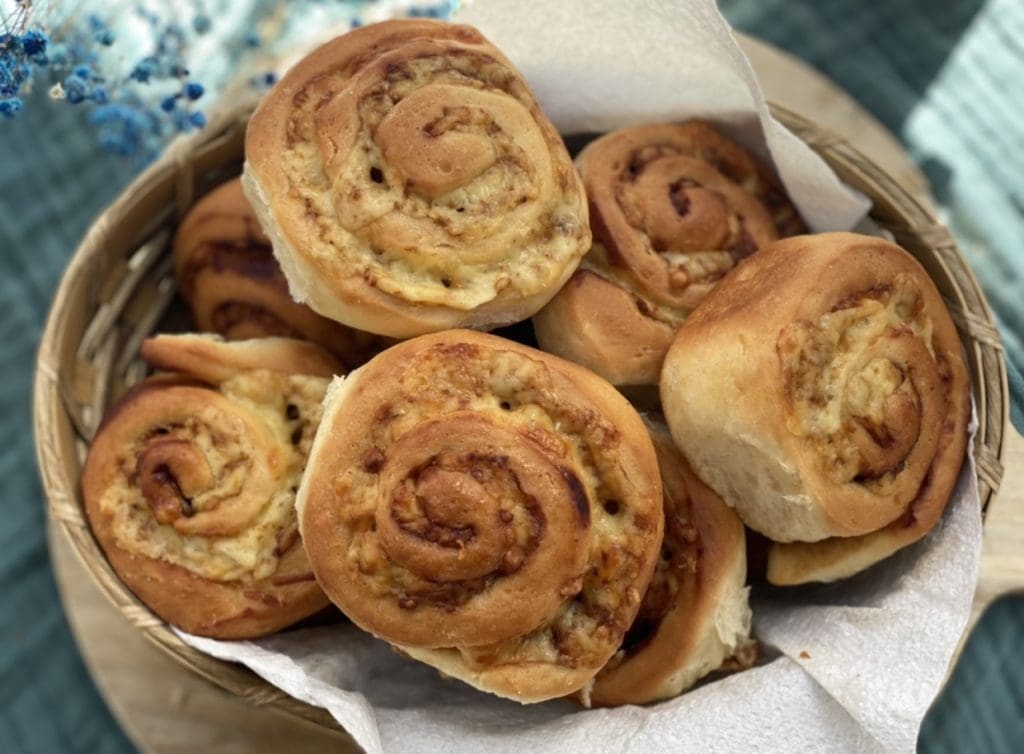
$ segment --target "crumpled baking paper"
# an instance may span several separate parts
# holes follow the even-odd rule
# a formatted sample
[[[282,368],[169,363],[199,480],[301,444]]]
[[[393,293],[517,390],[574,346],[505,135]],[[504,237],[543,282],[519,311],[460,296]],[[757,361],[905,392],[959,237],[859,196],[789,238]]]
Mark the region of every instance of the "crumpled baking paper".
[[[970,611],[980,560],[981,520],[973,463],[967,462],[943,521],[928,538],[864,573],[837,584],[753,591],[754,632],[765,648],[759,667],[705,684],[677,699],[644,707],[585,710],[563,700],[525,707],[440,678],[433,669],[399,656],[384,643],[349,625],[299,630],[255,641],[223,642],[178,633],[188,644],[215,657],[241,662],[292,696],[327,709],[367,752],[500,752],[811,751],[914,751],[921,720],[940,687]],[[852,229],[862,217],[868,203],[842,185],[824,163],[769,116],[753,71],[711,0],[617,3],[574,0],[480,0],[459,12],[456,19],[477,26],[519,66],[562,133],[598,132],[630,124],[700,117],[712,119],[733,137],[773,163],[802,214],[814,230]]]

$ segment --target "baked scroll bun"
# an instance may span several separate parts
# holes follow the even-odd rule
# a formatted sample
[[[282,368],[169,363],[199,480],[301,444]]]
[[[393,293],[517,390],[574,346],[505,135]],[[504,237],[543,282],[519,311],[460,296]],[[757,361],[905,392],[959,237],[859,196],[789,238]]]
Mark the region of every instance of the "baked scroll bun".
[[[222,639],[248,638],[273,633],[329,605],[314,578],[298,534],[293,500],[322,411],[321,402],[330,378],[340,368],[331,356],[312,344],[284,339],[229,343],[207,336],[160,336],[143,343],[143,356],[173,373],[150,377],[129,390],[110,410],[94,438],[84,465],[82,485],[86,511],[94,533],[112,566],[127,586],[162,619],[190,633]]]
[[[804,231],[803,224],[776,177],[750,154],[703,121],[637,126],[609,133],[586,146],[575,160],[588,196],[593,246],[565,288],[533,319],[541,348],[588,367],[616,385],[656,385],[664,357],[683,319],[737,262],[780,237]]]
[[[595,707],[646,703],[674,697],[693,686],[698,680],[730,663],[733,670],[750,665],[756,656],[756,646],[750,638],[751,615],[748,600],[744,527],[735,513],[692,472],[663,425],[648,422],[661,470],[664,498],[665,532],[661,555],[635,621],[625,636],[622,646],[596,678],[588,693],[581,700]]]
[[[323,315],[357,328],[398,338],[463,326],[486,329],[522,320],[540,309],[566,281],[591,243],[584,191],[562,140],[511,63],[474,28],[427,20],[393,20],[357,29],[324,45],[294,66],[270,92],[250,120],[246,139],[245,190],[270,238],[294,296]]]
[[[361,364],[387,344],[386,339],[350,328],[319,315],[290,297],[287,283],[271,250],[271,246],[243,193],[240,180],[234,179],[215,188],[194,205],[179,227],[173,243],[175,270],[179,290],[191,309],[196,327],[202,331],[220,334],[230,341],[267,337],[290,337],[314,342],[331,352],[350,370]]]
[[[315,574],[328,596],[353,622],[409,655],[475,687],[524,703],[569,695],[589,682],[618,648],[637,611],[658,556],[663,526],[661,486],[652,443],[638,414],[608,383],[575,365],[496,336],[458,330],[420,337],[394,346],[330,388],[323,420],[297,500],[301,529]]]
[[[970,407],[969,377],[957,332],[939,292],[919,263],[900,247],[881,239],[848,233],[828,233],[781,240],[745,261],[702,302],[683,325],[665,361],[659,392],[674,440],[685,453],[697,474],[732,506],[748,526],[775,541],[768,554],[768,580],[777,584],[828,581],[851,575],[919,539],[934,527],[946,506],[964,458]]]

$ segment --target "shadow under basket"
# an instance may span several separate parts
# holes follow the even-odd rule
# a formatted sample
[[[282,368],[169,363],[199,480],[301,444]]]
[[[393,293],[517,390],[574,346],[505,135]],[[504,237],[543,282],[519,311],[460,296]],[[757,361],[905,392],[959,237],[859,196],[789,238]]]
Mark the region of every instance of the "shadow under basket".
[[[141,174],[93,224],[67,267],[52,306],[39,351],[35,381],[34,420],[38,460],[52,518],[68,538],[81,561],[111,603],[152,642],[177,661],[216,684],[259,705],[270,705],[332,729],[341,728],[325,710],[297,701],[242,666],[210,657],[186,645],[118,579],[94,538],[85,517],[79,479],[88,444],[111,400],[147,373],[137,354],[141,341],[172,316],[175,290],[169,242],[179,221],[205,192],[241,172],[247,111],[239,111],[212,123],[194,138],[174,144],[165,157]],[[846,184],[866,194],[873,203],[871,218],[923,264],[945,298],[962,339],[971,371],[979,424],[974,446],[979,492],[983,511],[1001,483],[1004,437],[1009,401],[1001,341],[981,289],[947,230],[885,172],[836,135],[791,112],[775,107],[774,115],[821,156]]]

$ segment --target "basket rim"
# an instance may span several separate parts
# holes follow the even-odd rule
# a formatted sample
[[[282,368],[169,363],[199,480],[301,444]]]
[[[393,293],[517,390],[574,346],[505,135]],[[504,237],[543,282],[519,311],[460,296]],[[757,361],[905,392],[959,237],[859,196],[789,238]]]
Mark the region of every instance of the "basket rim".
[[[161,651],[212,683],[258,705],[271,705],[295,716],[333,730],[348,732],[324,709],[293,698],[244,666],[210,657],[186,644],[171,627],[150,611],[117,577],[94,537],[82,511],[77,479],[67,479],[56,453],[59,415],[64,398],[55,358],[61,330],[70,313],[56,304],[67,297],[73,279],[87,268],[110,229],[107,217],[131,206],[154,183],[173,177],[181,168],[190,149],[226,139],[249,115],[246,107],[225,113],[197,135],[175,141],[161,158],[130,182],[90,227],[68,261],[52,301],[36,354],[33,393],[34,435],[36,458],[47,506],[47,515],[71,544],[77,558],[106,598]],[[888,175],[885,170],[843,138],[803,116],[771,103],[772,114],[834,167],[841,163],[848,171],[869,170],[874,178],[882,177],[886,191],[922,223],[942,227],[927,208]],[[997,470],[1005,452],[1009,410],[1009,387],[1002,345],[993,347],[999,416],[990,417],[988,433]],[[990,306],[973,271],[961,255],[949,233],[943,241],[959,259],[970,296],[981,309],[981,320],[994,331],[997,344],[999,338]],[[997,474],[987,498],[994,496],[999,480]]]

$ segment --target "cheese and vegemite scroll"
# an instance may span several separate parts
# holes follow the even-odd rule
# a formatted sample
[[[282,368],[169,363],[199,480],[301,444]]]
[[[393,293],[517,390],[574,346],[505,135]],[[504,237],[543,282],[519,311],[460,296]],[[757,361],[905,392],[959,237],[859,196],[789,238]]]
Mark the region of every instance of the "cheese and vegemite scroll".
[[[294,66],[266,96],[248,125],[243,186],[272,242],[294,295],[320,313],[355,328],[401,338],[457,327],[490,329],[527,318],[543,306],[568,279],[591,244],[584,191],[564,144],[516,68],[474,28],[421,19],[389,21],[357,29],[324,45]]]
[[[216,638],[247,638],[273,633],[330,604],[316,583],[299,536],[294,507],[295,495],[322,411],[321,402],[332,375],[341,370],[335,359],[314,344],[283,339],[226,343],[212,336],[184,335],[155,337],[143,343],[143,357],[168,372],[152,376],[133,387],[110,409],[93,440],[83,469],[82,486],[89,523],[112,566],[128,587],[161,618],[189,632]]]
[[[969,377],[957,331],[942,298],[923,267],[905,250],[885,240],[849,233],[827,233],[781,240],[746,260],[701,303],[681,328],[666,359],[659,390],[671,434],[701,479],[720,494],[750,527],[774,541],[768,556],[768,580],[780,584],[835,580],[853,574],[925,536],[942,516],[964,458],[970,405]]]
[[[587,145],[575,159],[588,196],[593,246],[566,286],[533,320],[541,348],[591,368],[616,385],[656,385],[663,359],[678,327],[697,304],[737,262],[778,237],[803,232],[803,224],[777,178],[753,156],[704,121],[636,126],[612,132]]]
[[[330,598],[353,622],[411,656],[480,689],[525,703],[567,695],[586,685],[617,650],[638,609],[660,549],[663,525],[661,485],[652,442],[639,415],[608,383],[574,364],[498,337],[463,329],[414,338],[384,351],[359,370],[333,384],[297,502],[300,526],[315,574]]]
[[[389,343],[386,339],[350,328],[320,315],[291,298],[286,280],[271,250],[271,246],[242,191],[240,180],[234,179],[217,187],[197,202],[179,226],[173,244],[175,271],[179,291],[190,307],[196,327],[201,331],[219,334],[229,340],[243,340],[266,337],[287,337],[311,341],[330,351],[349,369],[355,368]]]

